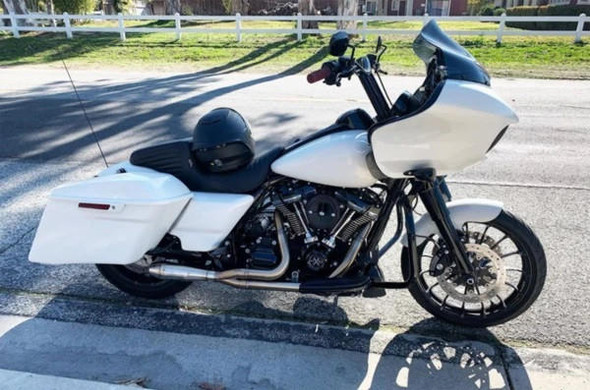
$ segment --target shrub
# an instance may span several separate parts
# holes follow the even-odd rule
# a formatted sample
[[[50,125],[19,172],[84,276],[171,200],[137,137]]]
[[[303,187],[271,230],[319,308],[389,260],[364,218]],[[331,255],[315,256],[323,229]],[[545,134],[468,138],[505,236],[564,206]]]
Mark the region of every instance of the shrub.
[[[561,6],[547,6],[546,15],[549,16],[578,16],[583,13],[590,16],[590,5],[565,5]],[[545,24],[548,26],[542,29],[553,30],[575,30],[577,26],[577,22],[553,22]],[[590,30],[590,23],[586,22],[583,30]]]
[[[503,8],[501,7],[497,7],[499,8],[494,9],[493,14],[493,16],[500,16],[507,11]]]
[[[114,10],[118,13],[128,13],[131,7],[131,0],[113,0],[113,6]]]
[[[66,12],[70,14],[83,14],[93,12],[95,9],[96,4],[95,0],[54,0],[54,6],[57,12],[61,13]]]
[[[193,15],[193,11],[191,7],[187,4],[182,4],[181,7],[180,15],[187,16],[191,16]]]
[[[507,16],[537,16],[538,8],[540,7],[532,6],[518,6],[520,7],[515,7],[507,9]],[[537,30],[536,22],[506,22],[506,26],[530,30]]]
[[[481,15],[481,10],[482,12],[483,8],[487,7],[490,0],[468,0],[468,13],[471,15]]]
[[[548,6],[523,6],[510,8],[506,11],[508,16],[577,16],[583,13],[590,16],[590,5],[560,5],[556,6],[550,5]],[[575,30],[577,26],[577,22],[507,22],[506,26],[532,30]],[[583,30],[590,30],[590,22],[586,22]]]
[[[494,12],[494,8],[493,5],[488,4],[481,8],[479,12],[479,15],[484,16],[493,16]]]

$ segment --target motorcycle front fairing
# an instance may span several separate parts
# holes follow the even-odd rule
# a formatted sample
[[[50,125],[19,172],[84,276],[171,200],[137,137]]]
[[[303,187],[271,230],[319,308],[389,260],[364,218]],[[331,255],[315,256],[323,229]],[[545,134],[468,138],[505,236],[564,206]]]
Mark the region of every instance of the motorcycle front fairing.
[[[370,130],[371,143],[376,163],[381,171],[390,178],[407,178],[407,171],[427,167],[434,168],[439,175],[447,175],[459,171],[484,159],[487,152],[503,129],[510,124],[516,123],[518,119],[512,109],[499,98],[490,87],[477,83],[454,80],[444,80],[438,87],[438,95],[433,97],[434,101],[428,108],[404,117],[396,118],[376,126]]]
[[[438,66],[444,66],[446,77],[448,79],[468,81],[485,85],[490,86],[490,76],[483,66],[465,49],[440,29],[438,25],[434,20],[430,20],[422,29],[413,42],[413,49],[416,55],[428,66],[433,58],[436,57]]]
[[[407,171],[427,167],[435,169],[439,175],[447,175],[461,170],[484,159],[486,154],[497,141],[506,127],[519,121],[517,115],[491,88],[489,76],[483,67],[464,49],[444,33],[435,22],[431,21],[423,29],[414,42],[414,51],[427,65],[429,73],[420,93],[427,94],[417,109],[378,123],[369,130],[371,144],[377,166],[387,176],[393,178],[407,177]]]

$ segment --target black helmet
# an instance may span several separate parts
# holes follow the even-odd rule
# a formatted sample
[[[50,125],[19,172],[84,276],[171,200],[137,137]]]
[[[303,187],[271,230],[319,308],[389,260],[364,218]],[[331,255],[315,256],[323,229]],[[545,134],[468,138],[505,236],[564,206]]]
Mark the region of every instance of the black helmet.
[[[238,169],[250,163],[254,156],[255,145],[248,122],[235,110],[228,108],[217,108],[204,115],[197,124],[193,134],[193,151],[196,161],[204,168],[212,172],[226,172]]]

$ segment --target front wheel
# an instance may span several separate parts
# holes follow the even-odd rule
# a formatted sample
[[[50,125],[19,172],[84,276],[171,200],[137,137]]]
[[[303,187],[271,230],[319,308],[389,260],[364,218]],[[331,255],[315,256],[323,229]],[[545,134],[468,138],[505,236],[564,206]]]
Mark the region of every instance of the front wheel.
[[[517,317],[529,308],[539,295],[543,287],[546,274],[546,258],[540,241],[529,227],[521,220],[510,213],[503,211],[492,221],[484,223],[469,222],[464,224],[460,234],[470,261],[474,269],[474,277],[465,277],[454,262],[449,259],[444,241],[436,235],[430,236],[418,248],[419,277],[412,280],[409,287],[410,293],[421,306],[435,316],[455,324],[472,327],[485,327],[500,324]],[[407,248],[403,250],[404,276],[409,273],[409,261]]]
[[[149,264],[145,258],[138,262],[128,265],[97,264],[98,271],[113,285],[122,291],[134,296],[151,299],[163,299],[174,295],[190,286],[191,282],[175,280],[165,280],[156,278],[147,273],[147,267]]]

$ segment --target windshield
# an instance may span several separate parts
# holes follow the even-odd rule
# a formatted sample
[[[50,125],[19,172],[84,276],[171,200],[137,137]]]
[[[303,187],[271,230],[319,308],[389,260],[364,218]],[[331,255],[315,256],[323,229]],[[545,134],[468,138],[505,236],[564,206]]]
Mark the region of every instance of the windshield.
[[[438,65],[446,66],[447,78],[452,79],[464,80],[483,84],[490,85],[490,77],[487,72],[475,59],[471,54],[455,41],[443,32],[434,20],[430,20],[422,29],[420,33],[414,41],[413,46],[414,51],[428,66],[433,56],[436,56]]]

